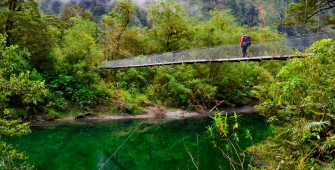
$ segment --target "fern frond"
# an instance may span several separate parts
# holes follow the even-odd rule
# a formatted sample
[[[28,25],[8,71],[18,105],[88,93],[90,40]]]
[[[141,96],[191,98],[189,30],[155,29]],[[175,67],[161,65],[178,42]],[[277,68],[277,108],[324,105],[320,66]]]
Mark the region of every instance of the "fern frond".
[[[321,147],[321,148],[323,151],[333,149],[335,148],[335,135],[334,135],[330,137],[327,137],[326,139],[323,143]]]
[[[330,121],[326,121],[314,122],[301,121],[300,124],[286,130],[279,134],[279,136],[289,135],[290,136],[296,136],[296,134],[302,134],[307,131],[311,130],[313,128],[319,128],[323,129],[327,126],[329,126],[331,125]]]
[[[309,130],[313,128],[322,128],[322,129],[327,126],[330,126],[331,125],[330,121],[322,121],[318,122],[312,122],[308,123],[303,126],[302,130],[305,131]]]

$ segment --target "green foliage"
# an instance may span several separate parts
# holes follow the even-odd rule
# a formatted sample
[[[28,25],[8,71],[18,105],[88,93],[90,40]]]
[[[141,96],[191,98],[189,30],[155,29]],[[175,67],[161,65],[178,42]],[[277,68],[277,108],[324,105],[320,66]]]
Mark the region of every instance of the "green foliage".
[[[147,29],[140,28],[136,27],[131,27],[133,28],[127,28],[122,35],[120,42],[120,51],[121,49],[123,57],[138,56],[144,54],[152,54],[154,49],[154,52],[157,47],[156,48],[156,44],[152,44],[152,47],[149,42],[155,41],[151,39],[148,35],[149,34]]]
[[[188,22],[186,18],[186,13],[183,7],[179,4],[178,4],[173,0],[168,2],[164,1],[159,1],[152,4],[149,8],[149,15],[152,21],[154,26],[151,30],[152,38],[153,39],[157,40],[159,46],[160,52],[173,51],[183,49],[189,49],[189,43],[192,38],[193,32],[188,25]]]
[[[61,118],[60,114],[56,111],[53,109],[49,109],[47,110],[48,114],[46,116],[45,114],[45,119],[50,120],[54,120],[58,118]]]
[[[25,163],[25,161],[27,158],[26,154],[17,150],[11,145],[8,144],[4,142],[0,142],[0,152],[2,156],[0,156],[1,159],[2,157],[2,161],[0,163],[0,167],[5,170],[16,170],[25,169],[27,170],[34,169],[34,167],[29,165],[30,164]]]
[[[28,125],[30,123],[20,123],[20,121],[18,120],[5,120],[9,118],[14,114],[14,110],[10,109],[5,109],[3,113],[2,115],[1,113],[0,126],[0,137],[6,137],[21,136],[31,132]]]
[[[228,101],[226,102],[234,103],[238,105],[242,105],[247,103],[255,96],[251,92],[252,88],[259,83],[264,82],[271,81],[272,77],[264,68],[260,67],[255,63],[240,63],[236,64],[232,63],[226,64],[225,62],[220,68],[220,70],[213,81],[213,82],[218,88],[219,96],[223,99]],[[226,74],[218,74],[222,72]]]
[[[60,18],[63,21],[67,23],[71,26],[75,25],[75,24],[72,19],[73,18],[80,18],[87,19],[91,21],[92,17],[92,14],[87,10],[82,9],[81,7],[77,5],[72,5],[74,6],[69,6],[65,8],[63,12],[61,13]]]
[[[15,136],[21,136],[31,132],[27,123],[21,123],[21,120],[15,120],[19,117],[25,117],[29,113],[34,113],[39,104],[43,103],[48,91],[45,87],[43,79],[39,73],[34,69],[32,72],[28,71],[30,68],[26,58],[30,57],[27,50],[19,50],[17,45],[12,45],[8,47],[4,47],[4,41],[3,36],[0,36],[0,52],[1,56],[0,63],[1,63],[0,76],[0,138],[7,138]],[[24,162],[26,158],[27,158],[24,153],[17,151],[13,146],[6,144],[3,139],[0,143],[0,165],[1,169],[31,169],[34,168]]]
[[[296,124],[288,125],[284,128],[280,128],[281,132],[277,136],[268,138],[268,139],[262,142],[262,144],[258,145],[254,148],[256,152],[257,156],[255,162],[258,167],[269,169],[273,169],[273,167],[279,167],[283,169],[310,169],[312,168],[321,169],[328,167],[324,165],[325,162],[329,162],[328,166],[332,166],[334,164],[331,160],[331,156],[334,151],[334,145],[329,145],[332,138],[333,138],[333,134],[329,133],[325,133],[329,128],[331,124],[329,121],[309,122],[304,119],[299,119],[301,120],[296,120]]]
[[[216,98],[217,94],[217,91],[218,87],[208,84],[209,83],[205,81],[207,80],[203,80],[198,78],[199,79],[195,79],[191,80],[187,83],[192,91],[192,97],[191,99],[192,105],[196,105],[201,106],[207,108],[209,108],[213,102]]]
[[[19,45],[12,45],[8,47],[4,46],[6,45],[5,35],[0,34],[0,75],[5,78],[8,79],[12,74],[16,74],[16,75],[29,69],[30,68],[27,59],[29,59],[30,54],[27,50],[27,49],[20,50],[18,46]]]
[[[270,99],[265,99],[263,104],[270,103],[274,109],[279,106],[288,106],[286,111],[293,109],[298,116],[309,118],[313,118],[318,115],[317,113],[327,114],[334,111],[333,102],[334,104],[333,98],[331,95],[334,88],[331,82],[334,76],[333,69],[334,58],[332,57],[334,52],[331,47],[335,43],[331,40],[323,40],[311,46],[310,50],[317,52],[315,56],[300,60],[294,59],[287,63],[277,76],[277,82],[269,86],[269,95]],[[284,119],[287,116],[285,115],[274,115]],[[261,105],[260,108],[268,106]]]
[[[121,49],[122,44],[123,45],[128,46],[125,44],[129,43],[123,37],[132,18],[135,12],[135,5],[133,1],[131,0],[124,0],[120,1],[115,1],[116,5],[114,9],[106,15],[103,15],[102,18],[105,25],[109,28],[106,32],[106,36],[104,44],[109,50],[104,52],[108,52],[106,59],[117,59],[124,58],[129,56],[130,55],[124,52],[127,48]]]
[[[7,7],[2,9],[0,12],[1,24],[0,28],[6,26],[6,30],[0,29],[0,33],[7,35],[6,42],[7,45],[19,45],[20,49],[27,48],[31,54],[30,58],[26,58],[33,67],[40,71],[43,70],[53,68],[52,58],[49,58],[49,53],[51,50],[53,42],[51,42],[50,33],[48,32],[46,24],[43,20],[37,8],[38,6],[37,2],[31,0],[26,1],[13,1],[14,5],[11,6],[12,8]],[[7,3],[8,6],[11,3]]]
[[[115,9],[111,12],[109,14],[111,17],[116,19],[118,21],[115,21],[123,27],[123,28],[128,27],[126,26],[130,24],[129,23],[135,12],[135,5],[133,1],[131,0],[118,0],[114,2],[116,3]]]
[[[246,104],[254,97],[251,91],[253,86],[258,84],[263,81],[271,81],[272,78],[270,74],[257,64],[248,66],[238,64],[234,65],[216,64],[204,64],[200,66],[185,67],[185,66],[160,69],[155,68],[120,70],[114,75],[106,77],[113,80],[113,87],[122,88],[132,93],[148,93],[149,99],[167,106],[180,107],[191,109],[196,105],[209,108],[214,104],[216,99],[224,100],[228,103],[240,105]],[[157,53],[174,50],[181,50],[189,48],[205,47],[212,46],[238,43],[241,32],[248,32],[247,27],[238,27],[233,16],[227,11],[214,10],[209,12],[210,19],[204,21],[198,21],[188,18],[183,7],[175,2],[170,2],[158,1],[150,6],[150,17],[153,23],[152,27],[148,28],[126,28],[121,26],[126,19],[125,11],[129,11],[127,6],[118,7],[109,14],[103,16],[105,24],[109,27],[106,37],[107,43],[105,49],[105,54],[111,55],[117,57],[124,58],[141,54],[148,54]],[[249,30],[255,41],[267,39],[280,38],[284,37],[276,32],[271,31],[269,27],[254,27]],[[270,45],[257,48],[265,48],[278,49],[280,44],[266,43]],[[111,44],[110,40],[116,42]]]
[[[9,106],[20,107],[24,108],[28,113],[34,113],[36,108],[38,107],[38,104],[42,103],[46,97],[48,93],[48,91],[45,87],[44,85],[44,81],[36,81],[30,80],[30,72],[26,72],[28,73],[22,73],[18,76],[14,75],[11,76],[9,80],[4,79],[0,76],[0,92],[1,90],[0,110],[2,110],[7,107]]]
[[[66,101],[64,96],[64,92],[55,90],[55,91],[49,93],[48,97],[47,95],[48,101],[48,102],[47,106],[53,108],[57,109],[58,110],[65,110],[68,106],[67,102]]]
[[[109,103],[109,101],[103,102],[110,94],[109,90],[103,92],[95,87],[103,84],[93,66],[103,60],[101,48],[104,48],[104,59],[119,58],[163,52],[195,48],[238,43],[241,32],[248,32],[247,27],[239,27],[230,11],[214,9],[209,12],[206,20],[202,18],[189,18],[183,6],[174,1],[159,1],[152,4],[149,8],[150,17],[152,24],[150,28],[129,27],[136,10],[135,5],[131,0],[116,1],[114,10],[102,17],[106,30],[100,30],[97,25],[91,22],[90,13],[77,6],[67,7],[60,18],[49,16],[42,16],[43,23],[47,25],[49,36],[52,46],[52,52],[47,54],[53,61],[53,67],[44,70],[43,75],[47,80],[47,84],[50,89],[47,106],[62,110],[67,106],[67,101],[71,101],[83,108],[92,108],[102,103]],[[107,73],[106,77],[113,88],[121,88],[127,90],[133,95],[140,93],[148,94],[150,100],[163,103],[168,106],[179,107],[191,109],[195,106],[209,108],[218,100],[224,100],[228,103],[240,105],[246,104],[254,97],[251,91],[252,87],[267,79],[272,80],[271,76],[258,65],[245,65],[206,64],[192,67],[177,66],[171,69],[159,69],[153,68],[122,70],[118,71],[115,75]],[[273,32],[267,27],[254,27],[249,30],[255,41],[282,36]],[[275,44],[263,48],[277,48]],[[44,80],[36,74],[36,80]],[[104,32],[105,36],[98,32]]]
[[[210,17],[209,19],[201,22],[197,24],[193,27],[194,33],[194,38],[193,42],[195,47],[203,47],[216,46],[224,44],[231,44],[238,43],[240,37],[240,33],[243,32],[242,28],[237,27],[237,23],[235,22],[235,18],[229,13],[231,12],[227,10],[221,11],[220,11],[216,9],[212,11],[209,11]]]
[[[75,25],[64,33],[66,34],[64,37],[62,52],[64,57],[63,62],[72,64],[76,64],[81,62],[85,62],[88,66],[93,67],[97,62],[102,60],[102,58],[100,58],[101,54],[93,37],[94,34],[95,36],[95,24],[89,21],[76,18],[71,18],[71,20],[74,24]]]
[[[254,155],[254,150],[251,148],[251,152],[240,146],[242,139],[250,140],[252,143],[253,139],[249,129],[245,129],[245,138],[246,139],[242,138],[241,139],[242,135],[238,133],[240,126],[240,119],[241,115],[234,113],[234,115],[230,117],[227,116],[227,112],[224,116],[221,112],[215,112],[212,118],[214,122],[213,121],[213,125],[207,127],[207,130],[213,139],[214,147],[218,148],[221,152],[224,157],[229,160],[230,168],[233,169],[244,169],[247,165],[252,164],[253,159]]]
[[[28,158],[27,157],[24,153],[17,150],[11,145],[4,142],[3,138],[7,138],[13,137],[16,136],[21,136],[30,133],[31,131],[29,128],[29,123],[21,123],[21,121],[17,120],[11,120],[12,115],[14,115],[13,110],[11,109],[5,109],[3,113],[4,114],[0,114],[1,118],[0,119],[0,138],[2,138],[0,142],[0,160],[1,158],[0,165],[1,169],[12,169],[16,170],[21,169],[33,169],[33,166],[31,166],[24,161]]]
[[[43,96],[46,92],[43,85],[43,82],[35,82],[29,80],[29,73],[25,74],[21,73],[19,77],[14,77],[14,74],[8,81],[0,76],[1,92],[0,109],[2,113],[0,116],[0,138],[7,138],[15,136],[21,136],[31,132],[29,128],[28,123],[22,123],[18,120],[13,119],[18,116],[16,112],[12,109],[7,108],[9,101],[8,97],[13,95],[20,96],[21,100],[18,100],[26,105],[37,104],[38,101],[42,100]],[[34,168],[25,163],[26,155],[23,153],[18,151],[12,146],[6,143],[2,140],[0,143],[0,160],[1,158],[0,165],[1,169],[30,169]],[[32,95],[36,93],[36,96]]]
[[[108,95],[107,92],[100,90],[96,87],[101,83],[97,72],[95,72],[95,64],[102,60],[100,50],[94,39],[96,28],[95,24],[88,20],[83,20],[79,17],[70,17],[68,21],[71,21],[72,27],[65,31],[64,37],[60,46],[56,48],[53,54],[57,60],[56,70],[53,72],[46,75],[49,79],[47,85],[51,92],[49,96],[48,95],[49,101],[48,106],[60,110],[65,110],[69,106],[67,101],[71,101],[76,104],[79,108],[86,109],[90,109],[102,104],[104,100],[106,100]]]
[[[139,94],[135,96],[135,102],[139,105],[143,107],[151,106],[152,104],[151,102],[145,94]]]
[[[308,27],[315,30],[331,25],[332,27],[335,23],[334,24],[333,14],[334,10],[331,10],[335,7],[333,6],[334,0],[301,0],[299,1],[290,3],[288,8],[287,11],[288,15],[288,19],[284,22],[289,25],[296,24],[305,25],[310,26]]]
[[[152,73],[151,73],[145,69],[137,69],[131,68],[130,70],[124,71],[119,70],[116,74],[115,85],[116,88],[122,88],[127,90],[133,94],[140,93],[145,91],[145,87],[147,87],[151,78]]]
[[[305,59],[295,59],[288,61],[278,74],[273,83],[267,86],[259,86],[255,89],[261,102],[256,108],[263,114],[269,117],[269,121],[278,126],[282,134],[269,139],[257,147],[259,159],[259,165],[266,165],[265,168],[278,167],[285,169],[309,169],[313,168],[318,169],[322,169],[333,166],[332,156],[334,151],[334,145],[330,144],[334,137],[332,123],[334,120],[334,96],[332,95],[335,88],[333,84],[334,74],[334,41],[330,39],[324,39],[313,44],[307,51],[311,51],[316,52],[314,56],[303,58]]]
[[[0,68],[0,75],[1,75],[6,78],[10,78],[8,77],[13,74],[18,74],[25,71],[29,69],[29,65],[26,58],[29,58],[30,55],[26,49],[22,50],[19,50],[17,45],[12,45],[14,46],[5,47],[1,46],[0,53],[1,51]]]
[[[26,72],[28,73],[22,73],[18,76],[13,75],[10,77],[10,81],[7,81],[3,79],[0,80],[1,93],[6,95],[7,96],[16,96],[21,98],[22,102],[22,104],[27,105],[37,105],[37,103],[43,101],[44,98],[47,94],[47,89],[45,89],[44,82],[36,81],[31,81],[29,75],[30,77],[30,72]]]
[[[65,52],[66,58],[60,62],[57,70],[58,71],[48,76],[53,77],[47,84],[51,92],[49,99],[49,106],[53,106],[57,109],[64,110],[68,105],[66,101],[67,100],[74,102],[79,107],[84,109],[88,109],[93,108],[102,103],[108,96],[107,92],[98,89],[95,85],[99,85],[101,81],[98,76],[98,74],[94,71],[93,62],[95,59],[90,55],[94,55],[90,51],[90,50],[78,52],[74,55],[71,51],[67,51],[71,47],[66,47]],[[74,48],[78,48],[78,46],[70,45]],[[73,55],[78,57],[70,57]],[[80,43],[78,38],[77,40],[79,44]],[[71,60],[71,64],[69,63]]]
[[[182,107],[186,109],[192,109],[192,90],[188,86],[186,81],[190,81],[192,79],[187,79],[194,76],[194,71],[191,67],[181,66],[177,66],[176,68],[172,67],[165,67],[163,71],[158,71],[154,79],[154,85],[149,88],[149,98],[153,99],[157,101],[163,101],[165,106],[178,107]],[[177,77],[178,74],[182,77]],[[181,72],[186,71],[188,72]]]
[[[75,6],[67,8],[60,18],[45,15],[41,16],[37,9],[37,4],[29,0],[22,4],[22,12],[3,8],[0,13],[2,23],[6,23],[6,19],[11,15],[14,24],[12,29],[4,31],[5,25],[1,24],[0,33],[8,33],[7,43],[5,35],[0,37],[0,109],[6,111],[4,115],[7,119],[0,127],[5,136],[12,136],[16,132],[22,135],[26,133],[25,125],[14,124],[7,120],[25,116],[22,110],[32,113],[44,112],[46,119],[55,119],[72,106],[76,106],[84,110],[93,109],[101,105],[114,107],[115,112],[134,115],[144,113],[143,107],[152,106],[152,101],[167,107],[176,107],[190,110],[200,107],[209,109],[220,100],[233,105],[245,105],[256,98],[263,102],[263,111],[272,116],[272,123],[293,122],[296,116],[311,118],[319,116],[323,118],[331,117],[334,108],[331,95],[334,88],[330,84],[333,73],[333,59],[328,59],[328,53],[332,51],[332,42],[324,41],[312,48],[318,55],[306,63],[299,60],[292,60],[281,70],[281,65],[269,64],[264,68],[262,64],[250,63],[215,63],[127,69],[115,71],[97,71],[95,65],[103,60],[118,59],[134,56],[195,48],[233,44],[237,45],[242,32],[248,32],[255,41],[284,37],[267,27],[238,27],[237,22],[246,22],[235,19],[229,10],[212,10],[203,18],[194,18],[188,17],[184,8],[175,1],[157,1],[149,7],[150,28],[130,27],[136,10],[135,5],[131,0],[117,1],[113,10],[102,17],[104,24],[101,28],[93,22],[91,13]],[[244,160],[247,155],[245,148],[240,148],[239,143],[243,137],[237,132],[240,128],[240,117],[236,114],[230,118],[218,115],[214,115],[214,125],[208,128],[217,146],[234,167],[245,167]],[[315,139],[320,139],[320,145],[324,146],[324,150],[333,149],[333,136],[328,134],[329,140],[324,140],[323,133],[327,131],[325,126],[314,126],[289,139],[299,140],[300,144],[305,144],[309,152]],[[317,160],[314,156],[298,153],[294,147],[291,153],[300,158]],[[282,44],[270,43],[256,48],[266,48],[276,51]],[[1,152],[14,149],[1,142]],[[313,153],[326,153],[331,156],[332,151],[323,151],[321,146]],[[253,141],[250,131],[245,130],[247,140]],[[278,83],[269,84],[274,81],[273,75],[278,74]],[[278,110],[278,103],[282,103],[287,109]],[[248,9],[254,9],[249,0],[246,4],[239,1],[241,5],[250,4]],[[106,85],[101,78],[102,73],[105,79]],[[6,166],[13,166],[9,160]],[[227,142],[223,144],[218,143],[223,140]],[[305,74],[312,75],[305,79]],[[13,151],[5,154],[17,153]],[[24,157],[18,153],[20,159]],[[295,126],[291,129],[300,129]]]
[[[114,103],[113,101],[114,106],[118,112],[125,114],[129,114],[134,115],[141,114],[145,111],[141,108],[141,104],[143,104],[143,97],[142,99],[140,98],[137,99],[128,92],[124,90],[120,89],[116,90],[113,93]]]
[[[84,81],[85,77],[80,77],[64,75],[60,74],[62,75],[58,75],[57,79],[52,80],[48,85],[48,86],[53,93],[52,96],[56,96],[55,97],[52,102],[49,103],[50,106],[55,106],[56,104],[58,109],[64,109],[67,105],[65,101],[64,102],[64,98],[74,102],[76,104],[81,108],[86,109],[93,108],[100,104],[101,104],[102,100],[106,99],[106,93],[100,91],[90,84],[90,82],[86,82]]]
[[[100,105],[113,106],[116,112],[134,115],[144,113],[143,107],[152,105],[152,101],[163,106],[183,108],[191,110],[200,107],[207,109],[212,107],[219,100],[233,106],[249,104],[255,100],[259,100],[258,110],[269,118],[268,122],[274,125],[283,125],[287,127],[279,129],[287,133],[267,139],[266,143],[248,149],[252,157],[257,149],[259,167],[271,168],[276,167],[290,169],[319,167],[325,162],[330,161],[333,154],[335,140],[330,122],[334,122],[335,102],[333,94],[334,90],[334,40],[325,40],[315,43],[310,49],[316,55],[303,59],[293,59],[283,64],[276,62],[248,63],[216,63],[125,69],[114,71],[97,71],[94,65],[104,60],[119,59],[142,55],[230,44],[237,45],[242,32],[247,32],[253,37],[253,41],[268,40],[272,42],[252,46],[250,54],[256,54],[258,49],[268,49],[275,54],[288,50],[293,51],[278,41],[272,43],[273,38],[284,40],[284,36],[267,26],[269,11],[278,14],[275,8],[268,9],[264,6],[272,6],[281,2],[274,2],[270,5],[268,1],[257,8],[253,1],[216,1],[223,6],[231,2],[231,10],[212,9],[209,5],[203,7],[209,12],[198,18],[188,16],[183,6],[174,1],[158,1],[149,6],[149,14],[150,22],[145,23],[150,27],[131,27],[136,12],[141,12],[141,23],[146,16],[144,12],[136,9],[134,2],[130,0],[115,1],[115,8],[109,13],[102,16],[103,27],[92,22],[93,16],[89,11],[76,6],[66,8],[60,18],[39,14],[35,1],[19,1],[17,8],[8,10],[8,3],[2,0],[0,33],[6,33],[8,37],[0,35],[0,110],[4,110],[6,118],[11,119],[26,115],[21,111],[38,112],[42,109],[47,112],[46,119],[60,118],[60,113],[74,105],[82,109],[93,109]],[[246,165],[244,161],[247,155],[245,148],[239,148],[239,143],[242,139],[242,135],[237,133],[240,128],[240,117],[236,114],[230,118],[217,114],[213,116],[214,122],[208,129],[217,146],[233,167],[243,169]],[[315,9],[315,1],[301,1],[297,6],[291,5],[289,12],[301,12],[303,2],[307,2],[307,8]],[[4,126],[8,122],[2,120],[6,123],[0,124],[7,136],[11,136],[15,132],[21,132]],[[252,142],[253,138],[249,130],[245,130],[245,137]],[[14,149],[1,143],[1,151],[5,151]],[[103,73],[106,83],[100,78]],[[17,123],[11,126],[21,128]],[[310,14],[314,11],[308,11],[304,14]],[[239,23],[247,26],[238,27]],[[5,28],[11,24],[11,29]],[[8,161],[7,166],[13,166]],[[223,140],[227,143],[219,144]],[[260,27],[256,26],[260,22]]]
[[[256,26],[260,26],[262,27],[269,26],[274,29],[276,29],[276,22],[278,19],[285,18],[286,15],[285,10],[287,7],[287,3],[296,2],[298,0],[267,0],[263,1],[245,0],[223,0],[225,1],[202,0],[192,1],[176,0],[176,3],[182,4],[189,17],[190,16],[203,16],[203,20],[208,19],[208,11],[217,9],[222,10],[232,10],[231,14],[236,18],[238,25],[247,25],[251,27]],[[75,4],[79,6],[84,9],[89,9],[94,16],[96,23],[101,17],[101,15],[105,14],[112,9],[118,5],[106,5],[106,1],[72,1],[69,3],[62,3],[59,1],[39,0],[40,10],[44,13],[51,14],[57,16],[62,15],[61,11],[65,11],[68,6]],[[136,9],[136,13],[131,21],[130,25],[134,26],[145,27],[150,27],[152,26],[148,18],[146,11],[145,12],[147,3],[141,3],[141,1],[132,1],[137,3],[135,7]],[[149,0],[144,2],[150,2]]]

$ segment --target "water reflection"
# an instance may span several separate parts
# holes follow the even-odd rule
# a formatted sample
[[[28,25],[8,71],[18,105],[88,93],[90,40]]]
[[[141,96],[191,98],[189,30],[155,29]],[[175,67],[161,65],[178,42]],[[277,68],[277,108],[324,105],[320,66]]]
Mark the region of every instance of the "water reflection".
[[[196,169],[196,165],[201,169],[219,169],[220,166],[226,169],[230,167],[228,163],[223,157],[218,149],[214,148],[206,131],[206,126],[212,123],[210,118],[198,118],[196,119],[172,120],[145,120],[101,121],[88,122],[90,121],[60,123],[44,126],[34,127],[32,133],[21,138],[11,139],[12,144],[18,144],[21,151],[25,151],[29,156],[29,162],[34,163],[36,168],[42,170],[58,170],[62,169],[81,170],[107,169],[124,170],[145,170]],[[267,136],[267,126],[263,118],[259,116],[252,116],[250,117],[245,117],[241,125],[250,129],[252,133],[257,134],[253,139],[260,140]]]

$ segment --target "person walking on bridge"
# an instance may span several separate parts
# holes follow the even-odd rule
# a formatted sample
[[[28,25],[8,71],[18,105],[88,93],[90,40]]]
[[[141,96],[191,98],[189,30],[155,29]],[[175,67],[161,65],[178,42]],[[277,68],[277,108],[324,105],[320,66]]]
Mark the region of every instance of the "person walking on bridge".
[[[248,34],[242,33],[242,34],[240,42],[240,46],[242,49],[243,57],[249,57],[249,55],[247,55],[247,49],[251,44],[251,39],[249,35]]]

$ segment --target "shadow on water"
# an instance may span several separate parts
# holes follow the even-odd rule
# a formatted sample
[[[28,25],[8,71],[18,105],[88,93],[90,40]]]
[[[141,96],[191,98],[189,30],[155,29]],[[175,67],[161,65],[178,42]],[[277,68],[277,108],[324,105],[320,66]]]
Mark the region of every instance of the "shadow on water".
[[[12,138],[10,142],[19,146],[20,151],[25,151],[29,156],[28,162],[35,164],[36,168],[42,170],[57,170],[61,169],[68,170],[87,170],[101,169],[130,170],[147,170],[164,169],[168,170],[173,169],[196,169],[187,150],[191,154],[195,161],[197,161],[200,169],[219,169],[220,166],[225,169],[229,169],[229,165],[218,149],[213,147],[211,139],[206,131],[206,127],[212,123],[212,118],[193,118],[181,120],[146,120],[102,121],[61,123],[46,126],[34,127],[32,133],[26,136],[19,138]],[[267,137],[270,131],[263,117],[256,115],[244,116],[241,121],[242,128],[247,128],[252,132],[255,142],[260,141]],[[251,144],[246,141],[244,144],[246,147]],[[108,162],[107,160],[115,153],[115,154]]]

